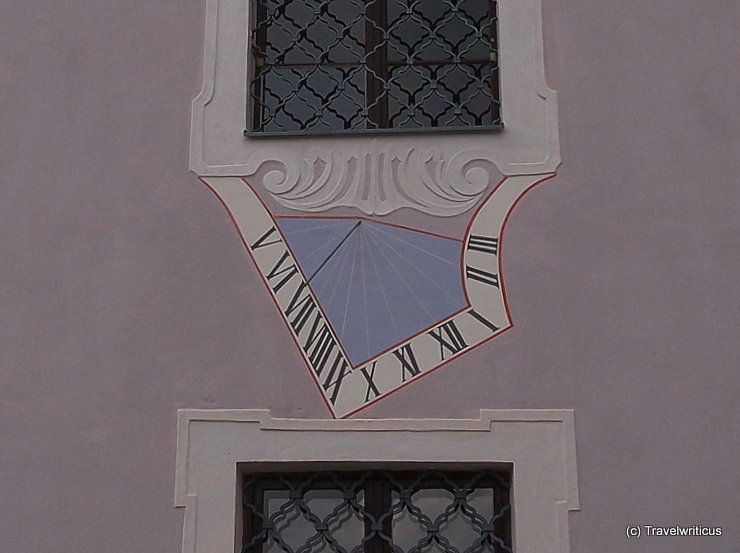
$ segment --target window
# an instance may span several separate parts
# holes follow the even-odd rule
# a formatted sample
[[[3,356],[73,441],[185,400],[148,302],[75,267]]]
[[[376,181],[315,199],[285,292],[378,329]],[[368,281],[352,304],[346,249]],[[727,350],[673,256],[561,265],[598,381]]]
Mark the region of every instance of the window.
[[[286,472],[245,473],[243,479],[243,530],[242,553],[486,553],[511,553],[511,508],[509,500],[510,470],[479,470],[472,471],[431,469],[421,471],[393,470]]]
[[[319,49],[310,42],[339,36],[349,47],[334,46],[331,61],[371,65],[377,58],[366,57],[366,25],[373,29],[372,17],[366,18],[365,0],[299,0],[206,0],[203,86],[192,107],[190,146],[190,169],[200,177],[242,177],[258,188],[264,187],[279,203],[286,195],[299,194],[324,178],[330,187],[344,187],[353,176],[352,163],[376,152],[411,152],[411,164],[421,163],[444,182],[468,183],[467,161],[491,163],[504,175],[542,175],[554,172],[560,163],[556,92],[550,89],[545,81],[541,0],[415,0],[402,35],[388,31],[386,49],[391,62],[403,56],[388,42],[392,39],[414,47],[409,25],[417,24],[417,32],[427,32],[442,10],[450,22],[440,21],[430,48],[447,47],[447,65],[429,68],[421,64],[386,67],[390,75],[406,72],[406,78],[419,83],[415,89],[389,88],[395,83],[407,83],[401,79],[387,82],[388,115],[394,126],[385,128],[374,122],[365,101],[367,70],[355,68],[357,92],[345,83],[346,94],[325,73],[343,74],[321,61]],[[475,76],[476,67],[463,64],[462,42],[457,65],[449,45],[436,35],[453,36],[451,29],[467,29],[460,14],[473,14],[474,22],[486,17],[485,10],[497,14],[492,26],[490,17],[470,33],[476,49],[463,57],[490,62],[478,71],[491,72],[491,81]],[[431,87],[423,86],[421,75],[463,73],[477,83],[445,96],[442,88],[425,99]],[[414,170],[405,173],[406,190],[425,190],[425,172]],[[315,91],[333,101],[323,102],[315,121],[316,99],[308,89],[296,89],[297,73],[303,75],[302,87],[325,86]],[[404,114],[393,116],[399,104],[417,105],[424,98],[423,110],[414,107],[415,116],[402,126]],[[407,0],[385,0],[390,23],[407,5]],[[308,63],[318,67],[290,70],[260,63]],[[291,45],[292,58],[277,59],[280,53],[274,49]],[[469,132],[473,129],[496,129],[504,119],[507,132]],[[455,104],[454,93],[458,93],[460,118],[444,98]],[[302,140],[307,133],[326,133],[318,140]],[[411,61],[429,63],[436,60],[416,55]],[[468,100],[467,93],[479,93],[479,100]],[[481,119],[477,121],[465,111],[471,108]],[[449,107],[440,118],[439,105]],[[329,12],[341,20],[341,25],[329,16]],[[302,139],[285,139],[294,134]],[[452,79],[453,84],[467,81]]]
[[[487,0],[253,0],[251,22],[251,74],[249,86],[248,133],[265,135],[380,131],[449,130],[501,127],[497,35],[497,1]]]
[[[433,521],[450,503],[449,490],[423,479],[415,489],[405,484],[402,472],[412,469],[450,470],[446,477],[455,483],[454,471],[463,472],[463,480],[485,473],[464,500],[492,524],[494,535],[500,535],[494,513],[501,514],[507,488],[509,482],[511,548],[520,552],[569,553],[568,512],[579,508],[573,411],[561,410],[483,410],[476,419],[355,419],[345,420],[273,418],[266,410],[179,410],[174,504],[184,509],[182,553],[242,552],[245,520],[242,491],[249,477],[268,473],[266,479],[296,471],[316,477],[316,481],[307,483],[301,493],[309,493],[320,501],[309,503],[322,517],[328,514],[349,484],[334,484],[322,490],[318,481],[327,474],[373,467],[391,475],[384,478],[394,490],[391,477],[398,481],[395,492],[411,488],[410,500]],[[406,553],[412,553],[414,541],[431,534],[429,524],[422,525],[398,511],[394,521],[393,542]],[[348,493],[359,505],[345,525],[347,534],[362,542],[367,534],[365,519],[353,514],[363,510],[371,512],[372,490],[365,487],[359,500],[356,493]],[[289,499],[296,482],[274,489],[273,507],[263,507],[255,495],[251,497],[252,516],[258,519]],[[450,520],[447,527],[440,527],[439,536],[450,536],[452,527],[461,533],[471,528],[459,513],[457,522]],[[441,553],[437,542],[417,553]],[[290,531],[311,531],[311,526],[291,524]],[[479,539],[480,531],[472,530],[472,541]],[[336,553],[326,546],[322,553]],[[305,476],[296,475],[299,486]],[[264,542],[256,550],[267,551]],[[447,495],[440,500],[428,496]],[[334,531],[338,539],[347,539]]]

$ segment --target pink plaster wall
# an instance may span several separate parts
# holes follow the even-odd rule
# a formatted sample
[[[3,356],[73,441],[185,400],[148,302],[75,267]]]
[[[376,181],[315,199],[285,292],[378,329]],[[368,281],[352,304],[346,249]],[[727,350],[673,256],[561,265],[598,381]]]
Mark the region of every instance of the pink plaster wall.
[[[221,205],[188,170],[189,103],[200,87],[204,4],[201,0],[39,2],[3,0],[0,7],[0,552],[180,552],[182,513],[173,508],[175,413],[179,407],[270,408],[278,416],[326,417],[327,411]],[[369,417],[471,416],[480,408],[575,408],[582,511],[571,516],[572,552],[735,553],[740,542],[740,438],[738,316],[740,257],[740,134],[737,0],[656,0],[628,3],[587,0],[545,0],[546,52],[550,84],[558,90],[563,164],[557,178],[531,192],[514,212],[507,227],[504,266],[514,330],[362,413]],[[624,539],[624,525],[633,523],[723,525],[723,538]]]

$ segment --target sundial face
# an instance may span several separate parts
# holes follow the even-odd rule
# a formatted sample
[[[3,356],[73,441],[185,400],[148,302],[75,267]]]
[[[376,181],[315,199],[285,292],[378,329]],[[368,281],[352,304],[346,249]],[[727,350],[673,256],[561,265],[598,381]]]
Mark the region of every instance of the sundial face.
[[[556,93],[547,87],[544,75],[541,0],[497,0],[497,10],[497,49],[483,64],[497,66],[501,128],[472,131],[465,125],[433,133],[414,128],[400,133],[303,135],[289,136],[254,136],[257,111],[244,108],[255,95],[255,64],[259,64],[260,24],[253,25],[251,3],[243,0],[207,0],[205,36],[204,87],[192,106],[190,168],[215,192],[228,211],[290,334],[328,408],[335,417],[347,417],[374,403],[491,340],[511,327],[502,268],[503,234],[508,213],[530,187],[553,176],[560,162]],[[297,94],[289,82],[269,97],[282,107]],[[372,87],[364,102],[383,91]],[[314,85],[298,78],[296,87]],[[325,107],[314,102],[311,108],[320,111]]]
[[[544,178],[514,175],[490,185],[470,213],[464,233],[448,235],[387,221],[384,216],[352,215],[276,214],[272,213],[250,182],[236,177],[205,180],[229,208],[249,252],[331,412],[336,416],[349,416],[511,328],[501,271],[501,236],[510,209],[526,190]]]
[[[353,366],[360,366],[426,329],[430,328],[464,309],[468,304],[460,273],[460,262],[463,244],[460,240],[385,223],[362,217],[331,218],[307,217],[276,218],[277,226],[328,322],[334,330],[340,346]]]

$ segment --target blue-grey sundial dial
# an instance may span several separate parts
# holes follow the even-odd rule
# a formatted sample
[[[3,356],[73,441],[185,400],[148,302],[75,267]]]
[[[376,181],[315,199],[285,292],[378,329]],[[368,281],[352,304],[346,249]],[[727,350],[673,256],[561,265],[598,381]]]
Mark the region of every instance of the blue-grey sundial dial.
[[[359,366],[416,334],[431,327],[467,306],[460,267],[461,241],[362,218],[291,218],[276,218],[284,239],[353,366]]]

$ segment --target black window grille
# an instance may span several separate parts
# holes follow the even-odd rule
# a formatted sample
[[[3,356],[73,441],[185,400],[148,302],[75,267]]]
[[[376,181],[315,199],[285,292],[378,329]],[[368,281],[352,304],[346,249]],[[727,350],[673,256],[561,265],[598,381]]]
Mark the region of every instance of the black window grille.
[[[242,502],[244,515],[243,553],[512,553],[510,489],[510,472],[500,470],[480,470],[473,472],[431,470],[419,471],[380,471],[357,472],[257,473],[244,475]]]
[[[453,130],[501,127],[497,36],[497,2],[493,0],[252,0],[251,51],[247,134],[295,134],[414,130]]]

